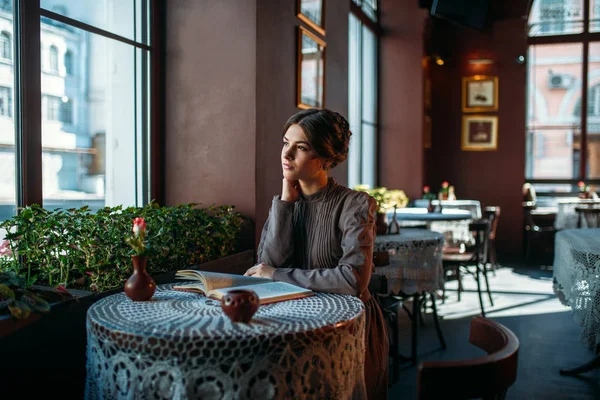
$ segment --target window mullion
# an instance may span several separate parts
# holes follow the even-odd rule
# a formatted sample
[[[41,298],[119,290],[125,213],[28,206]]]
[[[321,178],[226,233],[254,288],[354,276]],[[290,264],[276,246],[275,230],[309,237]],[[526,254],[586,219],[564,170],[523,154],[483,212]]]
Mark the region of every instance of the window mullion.
[[[17,203],[19,207],[35,204],[42,205],[42,151],[41,128],[41,74],[40,51],[40,0],[15,0],[15,69],[15,112],[17,191]]]

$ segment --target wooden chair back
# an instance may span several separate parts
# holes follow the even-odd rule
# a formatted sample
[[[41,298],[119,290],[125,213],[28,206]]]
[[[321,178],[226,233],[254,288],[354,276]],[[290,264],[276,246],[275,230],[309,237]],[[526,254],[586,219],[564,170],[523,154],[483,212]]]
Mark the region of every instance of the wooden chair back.
[[[474,398],[493,399],[503,399],[508,388],[516,381],[517,375],[519,340],[513,332],[501,324],[478,315],[471,320],[470,335],[469,339],[470,343],[482,349],[488,354],[484,356],[472,359],[451,361],[439,361],[423,362],[419,365],[417,378],[418,390],[418,399],[422,400],[433,399],[470,399]]]
[[[496,233],[498,222],[501,212],[500,206],[490,206],[485,208],[485,217],[491,221],[490,233],[489,238],[493,241],[496,237]]]

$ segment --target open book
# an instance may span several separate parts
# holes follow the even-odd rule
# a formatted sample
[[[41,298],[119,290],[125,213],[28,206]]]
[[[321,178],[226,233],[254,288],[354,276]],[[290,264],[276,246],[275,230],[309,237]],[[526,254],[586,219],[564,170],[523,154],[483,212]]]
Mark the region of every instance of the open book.
[[[302,298],[314,295],[313,291],[285,282],[274,281],[270,279],[253,277],[241,275],[193,270],[178,270],[175,277],[179,279],[199,281],[200,282],[188,282],[173,286],[173,289],[178,290],[200,293],[212,298],[219,300],[230,290],[235,289],[243,289],[252,290],[258,295],[260,304],[267,304],[287,300]]]

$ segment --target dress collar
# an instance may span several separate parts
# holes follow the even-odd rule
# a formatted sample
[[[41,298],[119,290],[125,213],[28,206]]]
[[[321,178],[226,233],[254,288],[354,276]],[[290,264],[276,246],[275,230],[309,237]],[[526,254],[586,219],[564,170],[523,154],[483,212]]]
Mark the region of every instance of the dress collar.
[[[337,185],[336,181],[330,176],[326,185],[313,194],[307,195],[299,194],[302,200],[308,203],[324,200],[333,187]]]

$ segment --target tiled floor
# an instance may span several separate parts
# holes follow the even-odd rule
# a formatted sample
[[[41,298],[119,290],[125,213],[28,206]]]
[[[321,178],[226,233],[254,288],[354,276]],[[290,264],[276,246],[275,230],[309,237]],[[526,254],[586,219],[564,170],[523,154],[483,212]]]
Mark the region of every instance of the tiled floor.
[[[559,375],[559,369],[575,367],[593,358],[593,352],[585,347],[579,340],[581,329],[571,317],[570,309],[561,304],[552,290],[552,272],[542,267],[535,268],[518,266],[511,267],[507,266],[489,275],[493,293],[494,307],[490,307],[488,298],[484,297],[487,316],[505,325],[517,335],[520,341],[519,365],[517,381],[508,391],[507,399],[600,399],[600,369],[577,377],[564,377]],[[480,313],[475,281],[468,275],[464,280],[465,290],[461,302],[457,302],[456,282],[448,282],[446,304],[437,303],[442,320],[441,325],[448,347],[441,351],[430,314],[425,316],[425,326],[420,328],[418,353],[419,361],[460,359],[471,358],[485,353],[468,343],[470,318]],[[389,399],[416,399],[416,368],[407,362],[400,365],[399,378],[389,388]],[[405,313],[400,312],[400,351],[407,356],[410,351],[410,323]]]

